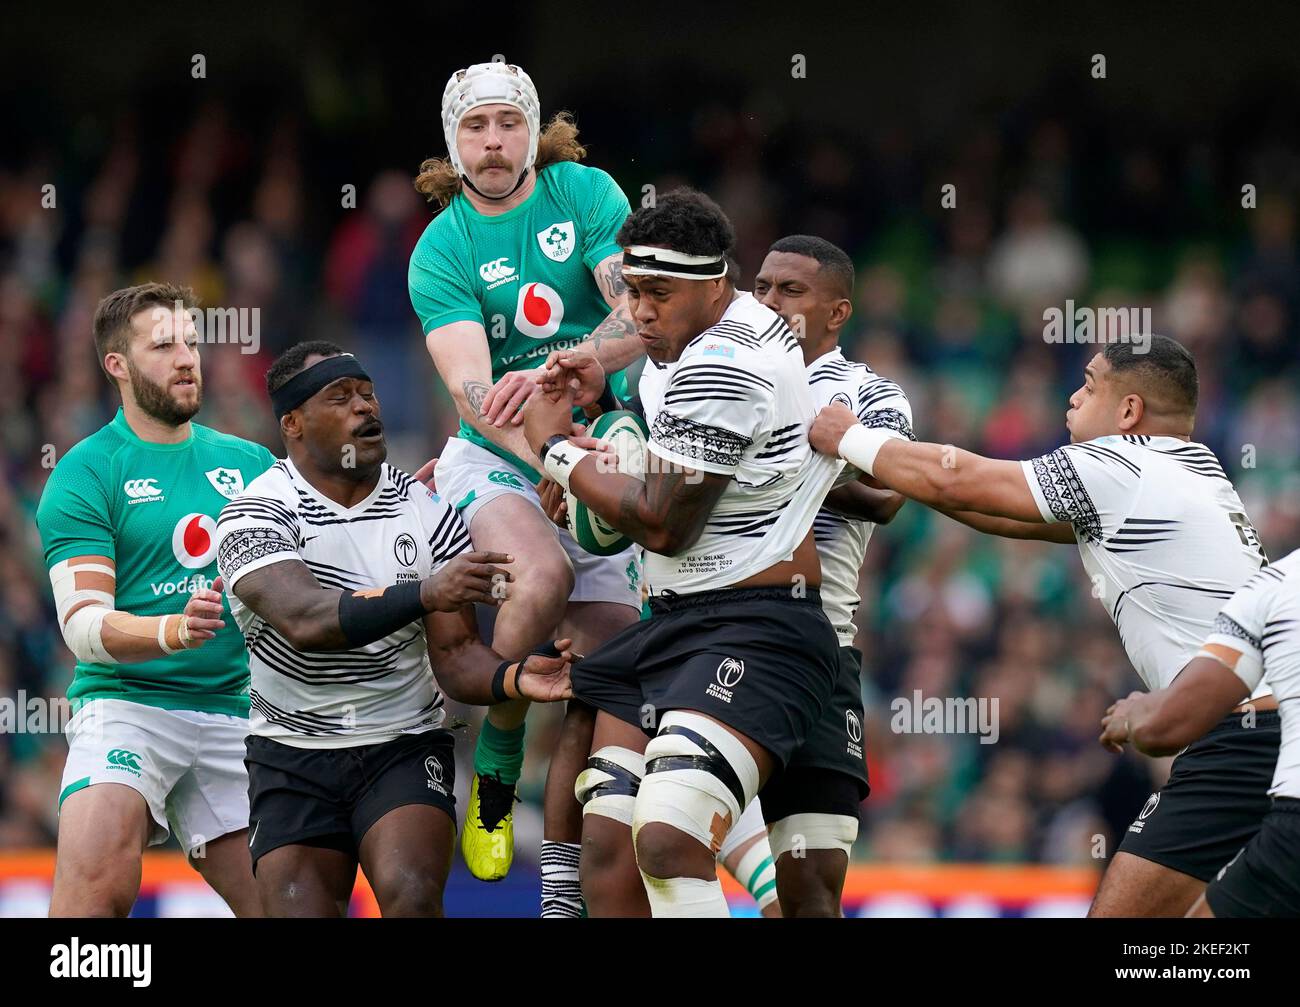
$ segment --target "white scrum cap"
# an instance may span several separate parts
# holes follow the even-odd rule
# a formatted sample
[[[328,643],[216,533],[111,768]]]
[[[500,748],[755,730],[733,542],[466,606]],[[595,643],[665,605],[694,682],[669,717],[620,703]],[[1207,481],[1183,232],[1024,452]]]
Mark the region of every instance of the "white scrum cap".
[[[461,120],[471,109],[488,104],[505,104],[515,107],[523,114],[529,133],[529,146],[525,161],[521,168],[521,177],[535,161],[540,131],[540,102],[534,85],[527,73],[518,66],[501,62],[479,63],[455,72],[447,83],[442,100],[441,113],[446,143],[453,167],[461,176],[466,173],[457,148],[456,137]]]

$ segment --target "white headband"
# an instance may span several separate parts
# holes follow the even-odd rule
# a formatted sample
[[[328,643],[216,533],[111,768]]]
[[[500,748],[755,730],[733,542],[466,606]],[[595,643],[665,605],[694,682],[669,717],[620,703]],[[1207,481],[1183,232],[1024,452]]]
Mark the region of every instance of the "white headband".
[[[632,275],[661,275],[696,280],[722,278],[728,271],[725,255],[695,255],[661,247],[640,245],[632,245],[624,250],[622,272]]]

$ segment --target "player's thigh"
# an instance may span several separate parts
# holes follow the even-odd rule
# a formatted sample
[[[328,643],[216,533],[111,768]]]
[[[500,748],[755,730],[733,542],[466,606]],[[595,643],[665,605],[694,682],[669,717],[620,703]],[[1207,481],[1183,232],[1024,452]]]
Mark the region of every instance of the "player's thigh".
[[[327,844],[327,836],[319,840],[280,846],[260,856],[256,863],[256,877],[262,909],[266,916],[280,918],[328,918],[346,915],[346,909],[355,881],[357,862],[352,852]]]
[[[386,915],[439,913],[456,829],[454,738],[449,731],[438,729],[368,747],[361,755],[361,771],[367,784],[352,809],[351,827],[365,870]]]
[[[247,828],[227,833],[191,851],[189,858],[191,864],[204,880],[227,904],[237,917],[248,918],[262,915],[261,899],[253,872],[248,840]]]
[[[628,604],[609,602],[570,602],[557,632],[557,637],[573,639],[573,652],[584,655],[590,654],[612,637],[640,620],[640,610]]]
[[[120,859],[137,864],[144,847],[164,842],[168,834],[167,797],[191,759],[193,743],[187,728],[171,711],[119,700],[97,700],[85,705],[70,722],[67,729],[69,748],[64,767],[59,798],[60,822],[59,848],[65,877],[70,870],[98,869],[98,865]]]
[[[558,586],[568,586],[559,595],[566,600],[573,583],[573,569],[568,557],[560,543],[555,528],[536,503],[527,496],[514,493],[503,493],[489,500],[475,511],[469,525],[471,538],[476,550],[508,553],[515,558],[509,568],[517,583],[531,578],[545,581]]]
[[[777,889],[784,916],[841,916],[841,899],[851,848],[858,835],[860,805],[868,790],[862,770],[846,765],[831,748],[804,746],[789,766],[775,774],[760,795],[764,815],[770,826],[770,843],[776,866]],[[828,761],[824,765],[807,765],[799,760],[820,756]]]
[[[365,833],[359,848],[361,866],[373,888],[383,916],[413,915],[424,916],[441,916],[443,912],[443,895],[450,868],[455,837],[455,824],[444,808],[430,805],[407,805],[390,810]]]
[[[1200,879],[1135,855],[1120,851],[1114,855],[1104,874],[1089,912],[1089,917],[1182,917],[1207,887]]]
[[[99,783],[77,791],[64,799],[60,812],[57,846],[56,880],[69,883],[82,879],[97,878],[105,880],[125,872],[139,873],[141,858],[155,827],[147,802],[139,791],[125,784]]]

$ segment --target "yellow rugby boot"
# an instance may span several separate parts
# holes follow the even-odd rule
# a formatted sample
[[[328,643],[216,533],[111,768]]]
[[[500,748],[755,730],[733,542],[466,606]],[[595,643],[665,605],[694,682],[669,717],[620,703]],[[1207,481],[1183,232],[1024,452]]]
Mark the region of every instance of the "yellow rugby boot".
[[[513,857],[513,804],[516,799],[514,786],[502,783],[499,776],[476,773],[471,788],[468,811],[461,837],[462,854],[471,873],[480,880],[490,882],[504,880],[511,866]]]

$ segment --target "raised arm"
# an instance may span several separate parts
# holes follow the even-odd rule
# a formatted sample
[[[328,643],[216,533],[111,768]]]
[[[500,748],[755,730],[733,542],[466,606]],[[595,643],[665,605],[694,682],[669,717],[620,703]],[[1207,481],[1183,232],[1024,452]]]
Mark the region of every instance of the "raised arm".
[[[1019,462],[989,459],[949,445],[909,441],[888,431],[865,429],[851,410],[838,404],[820,410],[809,436],[816,450],[841,457],[902,495],[944,511],[969,512],[1041,524],[1043,519]]]
[[[592,330],[590,337],[571,351],[577,353],[590,353],[595,356],[607,374],[614,373],[630,365],[644,354],[644,345],[636,337],[636,326],[627,303],[627,287],[622,275],[622,255],[621,251],[607,257],[594,268],[593,272],[597,285],[611,310],[607,317]]]
[[[485,402],[493,388],[490,356],[486,331],[480,322],[460,320],[452,322],[429,331],[426,336],[426,345],[440,376],[450,392],[462,419],[489,440],[512,453],[536,469],[540,469],[540,462],[531,450],[518,427],[506,425],[498,427],[488,420],[485,411]]]

